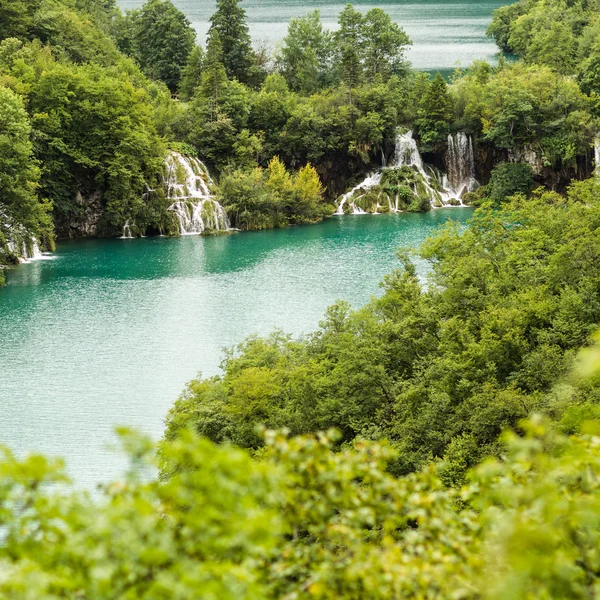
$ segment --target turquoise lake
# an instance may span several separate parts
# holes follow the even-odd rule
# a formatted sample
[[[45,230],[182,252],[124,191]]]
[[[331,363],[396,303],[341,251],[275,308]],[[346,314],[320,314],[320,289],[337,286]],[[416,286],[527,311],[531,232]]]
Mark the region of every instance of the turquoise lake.
[[[471,209],[451,208],[420,214],[333,217],[318,225],[213,237],[153,238],[126,240],[93,240],[60,244],[52,260],[35,261],[7,271],[7,287],[0,289],[0,403],[0,442],[19,453],[34,451],[64,457],[76,482],[87,487],[119,476],[124,466],[118,454],[106,448],[114,441],[114,426],[130,426],[160,438],[166,413],[187,382],[201,370],[205,375],[218,374],[223,348],[237,344],[250,334],[267,334],[277,327],[297,336],[315,329],[326,308],[339,298],[359,307],[380,291],[379,281],[397,266],[395,248],[418,246],[430,232],[452,218],[464,224],[472,214]],[[427,265],[418,262],[419,273],[426,274]]]
[[[415,68],[426,70],[438,70],[447,72],[459,66],[466,67],[475,59],[494,60],[499,50],[485,34],[493,12],[497,7],[511,3],[504,0],[420,0],[401,0],[382,2],[362,0],[354,5],[362,12],[374,7],[382,7],[396,21],[402,25],[412,39],[414,46],[409,52],[409,58]],[[318,0],[306,3],[295,0],[245,0],[243,6],[247,12],[249,29],[255,45],[264,46],[272,49],[286,35],[288,22],[293,17],[302,16],[310,10],[319,9],[325,27],[334,30],[339,13],[347,3]],[[215,0],[173,0],[175,5],[186,14],[198,33],[199,41],[204,42],[209,26],[209,19],[215,8]],[[123,9],[139,8],[145,0],[118,0],[118,5]]]

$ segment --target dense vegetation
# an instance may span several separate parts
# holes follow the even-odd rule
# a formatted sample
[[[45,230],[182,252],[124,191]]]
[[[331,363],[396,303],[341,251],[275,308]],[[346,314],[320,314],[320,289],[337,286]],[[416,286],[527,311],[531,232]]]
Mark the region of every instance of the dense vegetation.
[[[527,63],[545,65],[562,74],[569,75],[576,75],[585,92],[597,94],[600,90],[599,84],[600,46],[597,35],[600,31],[599,4],[596,0],[521,0],[515,4],[497,10],[489,31],[503,51],[518,54]]]
[[[427,241],[419,251],[433,271],[427,285],[420,284],[409,256],[401,255],[403,266],[384,280],[384,294],[357,312],[341,302],[330,308],[318,331],[303,340],[293,340],[279,332],[266,339],[249,339],[224,358],[224,376],[192,382],[171,413],[166,436],[173,439],[181,428],[192,427],[200,434],[220,443],[228,440],[241,447],[258,449],[263,441],[256,428],[260,424],[275,429],[285,427],[294,435],[335,428],[342,432],[343,443],[359,438],[387,439],[399,453],[391,471],[405,475],[446,454],[460,452],[467,467],[485,456],[498,453],[498,434],[535,412],[557,410],[551,392],[557,381],[569,370],[575,352],[587,343],[600,318],[600,290],[597,273],[600,256],[600,186],[592,180],[572,187],[566,199],[553,192],[537,193],[531,200],[519,195],[499,210],[491,204],[479,209],[465,232],[451,225]]]
[[[597,446],[597,438],[586,436],[598,426],[585,423],[599,417],[595,351],[588,351],[583,362],[594,375],[583,381],[573,374],[576,357],[590,342],[600,320],[600,184],[596,177],[564,187],[570,179],[590,174],[589,153],[598,125],[596,90],[582,86],[576,59],[569,70],[549,60],[541,60],[507,34],[530,22],[528,45],[535,46],[548,29],[534,21],[551,14],[545,2],[524,2],[497,12],[490,30],[504,48],[523,55],[520,62],[495,68],[480,62],[448,85],[440,78],[415,77],[405,90],[418,100],[416,112],[402,117],[415,128],[424,150],[436,154],[449,132],[464,131],[474,136],[480,151],[493,155],[488,184],[469,197],[480,206],[465,230],[451,224],[428,240],[417,253],[431,271],[426,282],[419,282],[413,256],[400,250],[400,268],[383,281],[383,294],[358,311],[341,302],[331,307],[317,332],[297,340],[277,331],[267,338],[250,338],[224,355],[222,376],[192,381],[169,414],[165,444],[189,442],[192,432],[210,440],[247,449],[261,465],[268,464],[278,443],[299,459],[307,443],[312,461],[323,452],[326,463],[292,467],[293,481],[301,491],[287,492],[292,501],[279,511],[285,520],[301,513],[302,525],[287,529],[290,547],[281,546],[267,579],[270,597],[553,598],[592,598],[599,588],[595,538],[600,530],[594,507],[599,497],[589,448]],[[571,34],[578,44],[594,25],[597,5],[569,3],[559,15],[571,25],[577,10],[580,21]],[[330,429],[338,432],[325,450],[310,437],[287,441],[262,435],[261,426],[302,436]],[[394,507],[381,505],[398,497],[370,469],[382,447],[392,447],[383,467],[394,490],[404,490]],[[170,482],[188,472],[188,466],[163,464],[163,475]],[[357,487],[350,491],[336,477],[338,465]],[[276,453],[277,464],[286,472],[288,457]],[[312,485],[322,478],[327,482],[314,496]],[[590,495],[579,503],[580,484]],[[502,435],[509,428],[520,434]],[[574,436],[568,441],[555,432]],[[393,84],[407,85],[410,77]]]
[[[257,166],[251,171],[240,170],[223,175],[221,182],[221,198],[230,218],[240,227],[247,230],[253,230],[285,226],[289,224],[305,223],[318,220],[331,213],[331,207],[322,203],[323,191],[322,184],[316,171],[309,164],[302,168],[295,175],[291,175],[280,160],[275,156],[265,170]]]
[[[282,433],[266,432],[266,446],[259,461],[232,447],[220,447],[187,433],[160,447],[160,466],[168,477],[161,481],[145,478],[143,466],[153,461],[153,444],[124,432],[121,436],[133,463],[128,480],[107,487],[94,496],[67,490],[61,465],[38,456],[19,461],[7,451],[0,463],[0,521],[4,530],[0,552],[0,594],[13,600],[67,598],[113,599],[202,598],[238,600],[264,598],[332,599],[449,598],[465,599],[556,598],[588,599],[595,595],[598,585],[600,439],[596,427],[579,436],[567,438],[538,417],[522,424],[522,434],[503,437],[504,459],[487,461],[472,472],[461,491],[446,484],[462,466],[461,457],[402,478],[394,478],[386,468],[397,456],[385,443],[360,442],[339,451],[335,432],[290,440]],[[598,350],[583,359],[579,371],[591,371],[592,381],[598,377]],[[590,386],[589,380],[574,385]]]
[[[126,482],[108,486],[95,496],[67,490],[61,465],[36,456],[19,461],[7,451],[0,463],[0,593],[8,598],[33,598],[323,598],[593,598],[599,593],[599,486],[600,348],[587,349],[600,320],[600,181],[568,182],[591,174],[590,148],[598,126],[596,35],[598,7],[595,2],[526,0],[497,12],[490,30],[502,48],[523,57],[517,64],[476,64],[449,83],[412,72],[404,59],[407,35],[378,8],[362,14],[348,5],[334,34],[323,29],[317,12],[293,21],[270,73],[267,57],[252,48],[242,9],[236,0],[218,0],[206,49],[194,45],[188,22],[168,0],[151,0],[140,10],[121,16],[111,0],[0,0],[0,260],[8,260],[19,252],[8,243],[31,232],[48,248],[55,235],[113,234],[130,218],[139,230],[166,226],[164,191],[160,192],[161,165],[168,147],[199,153],[220,176],[220,197],[234,223],[250,230],[313,221],[330,212],[329,202],[393,147],[397,126],[412,127],[426,153],[443,157],[448,134],[463,130],[474,137],[485,185],[470,197],[479,207],[467,228],[450,225],[425,242],[417,258],[429,266],[429,280],[419,281],[413,255],[399,251],[400,268],[383,281],[383,294],[358,311],[341,302],[331,307],[316,332],[297,341],[278,331],[265,339],[251,338],[225,355],[222,376],[193,381],[172,409],[161,447],[125,432],[121,436],[133,463]],[[410,173],[399,169],[381,180],[391,193],[408,187]],[[156,460],[160,479],[143,469]]]
[[[231,224],[242,229],[313,221],[331,212],[337,197],[385,159],[392,158],[398,125],[413,130],[421,148],[439,166],[443,166],[448,133],[467,132],[475,142],[479,179],[486,184],[496,163],[530,163],[536,182],[563,191],[570,180],[591,174],[591,148],[599,122],[595,68],[596,5],[592,2],[551,3],[528,1],[498,11],[490,30],[503,48],[524,56],[520,64],[477,64],[449,82],[411,70],[404,53],[411,40],[380,8],[361,13],[349,4],[341,13],[335,33],[323,28],[318,11],[291,20],[287,35],[274,56],[253,48],[240,0],[218,0],[205,47],[198,45],[189,22],[170,0],[149,0],[141,9],[122,14],[113,0],[0,0],[0,87],[26,110],[13,113],[0,135],[28,137],[30,160],[20,160],[2,195],[2,237],[1,263],[18,258],[22,238],[50,249],[56,236],[118,235],[127,222],[136,233],[178,232],[164,189],[162,165],[169,148],[187,148],[202,159],[230,190],[246,184],[277,157],[293,180],[296,172],[310,164],[321,179],[321,197],[303,206],[288,205],[282,217],[262,192],[232,200],[224,190],[221,201],[232,206]],[[419,193],[416,198],[400,198],[399,208],[426,210],[431,204]],[[551,59],[551,52],[569,61],[564,66]],[[551,34],[543,34],[548,19],[555,21]],[[478,202],[487,194],[484,189],[472,201]],[[9,151],[0,160],[13,162]]]

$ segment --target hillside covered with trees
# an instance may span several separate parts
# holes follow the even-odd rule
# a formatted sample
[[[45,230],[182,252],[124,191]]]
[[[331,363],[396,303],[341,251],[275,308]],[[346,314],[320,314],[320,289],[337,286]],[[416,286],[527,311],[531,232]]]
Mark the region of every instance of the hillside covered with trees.
[[[162,169],[169,151],[202,158],[218,179],[218,197],[236,227],[254,229],[311,222],[331,213],[334,200],[395,151],[398,130],[412,130],[425,158],[443,167],[450,135],[470,136],[480,187],[463,198],[478,207],[466,228],[451,224],[430,237],[418,251],[399,250],[399,268],[384,279],[381,294],[358,311],[341,301],[330,308],[316,331],[298,340],[278,331],[266,338],[251,337],[224,355],[222,375],[191,381],[168,415],[164,439],[158,445],[124,430],[120,438],[132,464],[126,479],[91,494],[71,489],[61,463],[37,456],[19,459],[6,450],[0,464],[0,593],[9,598],[349,599],[591,599],[600,594],[600,391],[600,179],[594,174],[593,149],[599,128],[600,73],[596,74],[600,6],[593,0],[525,0],[497,11],[489,31],[503,51],[518,55],[514,62],[478,63],[448,81],[413,71],[403,55],[411,40],[382,10],[343,9],[336,33],[324,30],[317,11],[292,21],[280,51],[272,57],[253,49],[239,1],[219,0],[205,48],[197,45],[186,18],[167,0],[149,0],[141,10],[122,15],[111,0],[0,0],[0,260],[16,260],[16,234],[51,247],[56,236],[118,235],[126,221],[139,232],[175,231]],[[417,278],[416,259],[430,266],[427,281]],[[389,178],[384,185],[406,185]]]
[[[187,18],[168,0],[149,0],[141,9],[122,14],[112,0],[3,0],[0,4],[0,81],[5,99],[2,132],[2,262],[10,262],[29,252],[33,243],[50,250],[56,237],[118,236],[126,225],[134,234],[179,233],[168,192],[165,159],[171,150],[201,158],[220,184],[218,194],[234,228],[253,229],[316,221],[336,210],[337,198],[373,169],[393,159],[398,128],[411,129],[428,163],[444,168],[450,134],[467,134],[474,144],[477,179],[487,185],[496,167],[520,182],[516,189],[499,187],[486,193],[501,199],[512,191],[531,190],[537,183],[562,193],[572,179],[585,179],[593,170],[592,149],[598,125],[593,46],[597,10],[592,2],[572,3],[561,14],[555,33],[570,46],[559,54],[573,57],[566,65],[553,64],[549,52],[542,61],[530,48],[544,43],[530,33],[544,29],[535,19],[550,18],[543,2],[522,3],[499,10],[490,29],[501,47],[524,56],[517,64],[476,64],[449,82],[412,70],[404,55],[411,39],[381,8],[361,13],[349,4],[339,16],[339,28],[333,33],[322,27],[318,10],[291,21],[284,42],[273,56],[253,48],[240,1],[219,0],[205,45],[199,44]],[[275,156],[293,179],[297,170],[305,169],[305,188],[289,196],[273,194],[273,187],[257,184]],[[414,183],[393,180],[385,191],[403,198]],[[410,210],[428,210],[430,199],[421,197],[400,204]],[[488,189],[484,187],[467,202],[479,202]]]

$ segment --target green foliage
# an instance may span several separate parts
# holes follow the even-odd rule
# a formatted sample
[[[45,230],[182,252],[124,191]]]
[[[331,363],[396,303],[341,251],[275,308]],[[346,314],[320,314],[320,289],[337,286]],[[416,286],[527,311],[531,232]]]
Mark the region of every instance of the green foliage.
[[[262,78],[257,62],[257,58],[252,50],[251,41],[246,22],[246,13],[240,4],[242,0],[217,0],[217,9],[211,18],[211,26],[209,31],[207,44],[210,48],[212,38],[217,35],[222,46],[223,61],[228,77],[237,79],[241,82],[250,85],[257,85]]]
[[[334,35],[337,57],[342,80],[351,90],[365,80],[370,82],[387,81],[391,76],[406,74],[407,66],[404,54],[411,41],[402,28],[391,20],[390,16],[381,9],[375,7],[363,15],[349,3],[341,12],[338,22],[339,28]]]
[[[142,214],[147,209],[142,200],[142,194],[158,174],[165,150],[154,131],[151,108],[145,92],[137,88],[125,77],[112,77],[100,68],[93,66],[72,67],[56,65],[53,69],[42,73],[29,94],[36,137],[37,154],[44,157],[41,182],[43,193],[54,200],[55,220],[63,231],[86,215],[79,213],[83,209],[81,199],[100,193],[103,208],[99,217],[105,222],[98,225],[110,231],[120,231],[125,220],[140,217],[142,221],[152,221],[151,216]]]
[[[293,175],[288,172],[282,162],[275,156],[265,170],[259,167],[249,170],[243,168],[224,175],[221,180],[220,194],[222,204],[226,208],[233,226],[245,230],[252,230],[286,226],[292,224],[316,222],[333,211],[323,201],[323,187],[316,170],[308,164]],[[240,154],[247,150],[237,147]]]
[[[15,221],[33,235],[51,245],[53,236],[48,214],[50,204],[38,202],[37,190],[40,174],[39,168],[33,156],[33,146],[30,140],[31,126],[21,98],[9,89],[0,86],[0,232],[5,225],[7,218]],[[4,235],[9,234],[5,230]]]
[[[367,42],[364,52],[364,66],[367,77],[370,81],[386,80],[393,75],[405,75],[408,67],[404,54],[406,48],[410,46],[412,42],[403,29],[397,24],[393,22],[391,18],[383,9],[375,8],[368,11],[364,18],[364,38]]]
[[[13,37],[25,40],[39,39],[43,42],[51,44],[56,53],[76,62],[98,62],[105,65],[112,65],[119,61],[120,56],[113,41],[109,35],[112,20],[116,13],[113,2],[103,4],[87,2],[73,2],[66,0],[1,0],[0,5],[0,40]],[[98,27],[96,23],[101,23],[104,27]]]
[[[197,148],[200,154],[212,166],[220,170],[230,165],[235,145],[240,140],[236,139],[247,126],[251,105],[251,91],[237,80],[229,81],[221,61],[222,53],[218,35],[214,33],[207,51],[201,83],[197,89],[190,106],[190,115],[193,121],[188,128],[187,140]]]
[[[20,462],[6,451],[1,464],[0,510],[4,535],[1,553],[3,568],[0,594],[16,599],[69,597],[110,598],[173,598],[210,597],[231,599],[263,597],[266,591],[258,566],[269,559],[282,532],[282,523],[274,508],[274,468],[270,465],[259,465],[240,452],[216,448],[207,442],[188,437],[163,448],[163,467],[186,464],[187,469],[174,474],[167,482],[142,483],[132,474],[125,483],[108,486],[93,500],[86,494],[75,492],[65,496],[56,485],[66,480],[59,465],[36,456]],[[151,447],[149,442],[126,435],[124,442],[138,466],[147,460]]]
[[[305,94],[310,94],[329,86],[333,83],[334,77],[332,60],[334,51],[332,34],[322,28],[319,11],[315,10],[300,18],[293,18],[290,22],[287,35],[284,39],[278,59],[280,70],[292,90]]]
[[[211,37],[208,46],[201,81],[201,86],[198,92],[198,97],[209,99],[211,102],[213,111],[217,111],[219,101],[221,98],[221,89],[228,81],[227,76],[223,62],[224,57],[223,50],[219,34],[216,31]]]
[[[344,84],[351,89],[359,85],[363,75],[363,70],[361,62],[361,46],[365,41],[363,38],[363,19],[362,14],[358,11],[349,3],[340,14],[338,21],[339,29],[335,35],[335,39],[337,50],[337,59],[341,73],[341,79]]]
[[[182,71],[182,77],[180,87],[181,100],[190,100],[194,94],[196,87],[200,85],[204,66],[204,51],[201,46],[195,46],[188,58],[186,65]]]
[[[121,48],[133,56],[147,75],[164,82],[172,92],[176,92],[179,88],[185,67],[195,46],[195,33],[189,21],[182,12],[178,10],[170,0],[148,0],[140,10],[129,12],[122,26]]]
[[[517,194],[529,195],[533,188],[534,183],[533,178],[533,169],[529,164],[521,163],[499,163],[492,172],[491,179],[486,191],[486,196],[497,205],[501,204],[508,198]]]
[[[538,194],[528,201],[518,196],[499,210],[490,206],[479,210],[466,231],[450,226],[428,241],[420,252],[434,269],[427,287],[420,286],[411,263],[385,279],[383,296],[356,313],[341,303],[331,308],[318,331],[305,340],[295,341],[279,336],[264,340],[251,339],[224,358],[224,377],[193,383],[169,416],[169,437],[187,425],[217,441],[228,439],[241,446],[255,448],[261,444],[253,429],[259,423],[271,428],[287,427],[294,435],[335,427],[342,432],[344,442],[363,436],[374,440],[388,438],[400,454],[392,470],[397,473],[409,472],[450,451],[460,457],[457,439],[473,440],[474,453],[463,460],[468,466],[485,455],[498,453],[498,434],[534,412],[549,408],[548,392],[569,368],[574,352],[585,345],[600,315],[600,299],[596,287],[600,209],[598,183],[592,180],[572,189],[570,202],[553,193]]]
[[[448,91],[448,87],[442,75],[438,72],[433,80],[428,84],[427,89],[422,97],[419,107],[417,123],[419,134],[423,145],[428,148],[446,140],[449,132],[453,113],[453,109],[452,98]]]
[[[515,21],[526,12],[526,6],[524,2],[516,2],[518,3],[500,7],[494,11],[492,22],[487,31],[488,35],[494,39],[501,50],[506,53],[512,52],[512,48],[510,44],[511,27],[514,21]]]
[[[0,39],[4,39],[14,37],[24,37],[28,36],[33,26],[33,16],[35,12],[41,4],[41,0],[0,0]]]
[[[395,455],[388,445],[363,442],[339,450],[337,432],[293,439],[277,432],[266,432],[266,448],[259,461],[232,447],[220,448],[187,432],[160,447],[161,480],[140,476],[152,461],[152,446],[146,439],[120,432],[133,466],[125,482],[105,486],[93,496],[69,488],[61,464],[36,455],[20,460],[5,450],[0,466],[0,519],[3,527],[1,595],[16,600],[35,598],[209,598],[230,599],[281,598],[316,599],[460,598],[464,600],[537,597],[587,599],[598,586],[600,488],[596,474],[600,466],[599,438],[592,435],[568,438],[557,434],[546,422],[536,417],[523,424],[524,436],[505,435],[503,461],[487,461],[472,471],[462,491],[444,486],[439,476],[448,470],[448,465],[430,466],[413,475],[396,479],[387,470]]]
[[[452,86],[460,122],[465,128],[481,132],[484,141],[491,143],[497,148],[509,150],[519,153],[527,152],[536,155],[543,165],[557,169],[561,166],[574,166],[577,156],[585,156],[593,139],[597,125],[591,111],[592,105],[572,78],[559,75],[547,67],[518,63],[501,69],[492,74],[479,65]]]
[[[594,0],[523,0],[511,6],[502,7],[495,12],[493,20],[488,33],[495,38],[502,51],[517,53],[527,62],[548,66],[559,73],[571,74],[576,71],[580,62],[589,56],[589,41],[597,37],[598,27],[598,3]]]

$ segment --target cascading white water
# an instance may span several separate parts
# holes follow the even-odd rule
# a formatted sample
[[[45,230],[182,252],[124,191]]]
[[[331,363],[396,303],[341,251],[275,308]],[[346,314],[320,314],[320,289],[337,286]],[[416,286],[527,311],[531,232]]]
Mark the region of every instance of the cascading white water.
[[[19,262],[26,263],[30,261],[46,259],[50,258],[48,253],[44,253],[41,251],[38,239],[25,227],[10,217],[0,207],[0,232],[3,236],[5,240],[4,247],[0,241],[0,253],[6,252]]]
[[[130,220],[128,219],[125,223],[123,229],[123,234],[120,239],[133,239],[132,230],[131,232]]]
[[[462,198],[464,193],[474,191],[479,185],[475,177],[475,164],[472,139],[463,132],[448,136],[448,150],[446,155],[447,177],[444,187],[448,188],[457,198]]]
[[[335,215],[344,215],[344,207],[347,202],[350,207],[353,215],[368,214],[354,202],[360,199],[364,194],[355,197],[356,194],[360,192],[366,192],[378,185],[381,181],[382,175],[381,170],[369,176],[361,183],[341,197],[339,205]]]
[[[413,131],[406,131],[408,132],[398,134],[396,140],[396,144],[394,162],[394,167],[397,168],[404,166],[414,167],[421,174],[427,179],[429,175],[425,172],[423,162],[416,141],[413,137]]]
[[[423,162],[412,131],[398,132],[393,165],[389,168],[396,169],[408,167],[419,173],[422,184],[421,189],[433,207],[456,206],[464,206],[462,199],[464,193],[475,190],[478,186],[475,176],[475,165],[472,139],[463,132],[449,137],[447,160],[449,172],[447,174]],[[345,205],[349,206],[354,214],[365,214],[365,211],[356,204],[366,193],[381,183],[383,170],[370,175],[356,187],[342,196],[336,214],[345,214]],[[394,198],[388,198],[388,208],[390,212],[400,212],[398,195]],[[417,186],[413,185],[410,189],[417,195]],[[377,203],[375,214],[381,206]]]
[[[21,263],[29,263],[27,262],[47,259],[51,255],[42,253],[41,249],[40,249],[38,240],[33,236],[29,241],[29,246],[25,241],[21,242],[20,247],[14,246],[17,250],[16,254],[17,254]]]
[[[179,222],[180,235],[199,235],[209,230],[218,231],[225,231],[229,229],[229,224],[225,210],[216,200],[210,189],[214,184],[205,165],[198,158],[188,157],[176,152],[170,152],[165,162],[164,182],[167,192],[167,199],[172,202],[167,209],[175,214]]]
[[[594,143],[595,165],[595,171],[594,171],[597,176],[600,176],[600,135],[595,138]]]
[[[398,134],[396,141],[395,163],[394,168],[410,167],[417,171],[422,177],[423,182],[428,199],[433,207],[451,205],[452,196],[442,185],[444,175],[435,172],[434,168],[425,165],[420,154],[416,140],[414,139],[412,130],[407,132]]]

